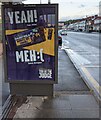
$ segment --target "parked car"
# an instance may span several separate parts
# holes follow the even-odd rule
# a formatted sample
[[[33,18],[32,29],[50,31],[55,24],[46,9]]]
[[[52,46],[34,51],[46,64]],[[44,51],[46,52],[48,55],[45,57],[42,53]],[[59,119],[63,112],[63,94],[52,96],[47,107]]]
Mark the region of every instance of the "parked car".
[[[59,33],[62,35],[67,35],[67,31],[65,30],[63,30]]]
[[[62,38],[59,34],[58,36],[58,45],[61,46],[62,46]]]

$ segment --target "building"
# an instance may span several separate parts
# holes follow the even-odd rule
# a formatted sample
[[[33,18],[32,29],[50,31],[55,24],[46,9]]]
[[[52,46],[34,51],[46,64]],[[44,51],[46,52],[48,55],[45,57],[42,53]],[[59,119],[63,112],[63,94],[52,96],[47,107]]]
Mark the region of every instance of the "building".
[[[85,31],[85,23],[86,21],[82,19],[83,20],[77,21],[79,22],[74,23],[74,30],[77,31]]]
[[[85,23],[86,23],[85,19],[82,19],[78,21],[69,25],[68,25],[67,29],[68,27],[68,30],[79,31],[85,31]]]
[[[64,27],[65,23],[64,21],[59,21],[58,24],[58,29],[62,29]]]
[[[88,32],[92,32],[93,31],[93,27],[94,21],[95,16],[90,16],[84,19],[86,20],[85,27],[85,31]]]
[[[68,30],[79,31],[91,32],[96,31],[96,32],[101,31],[101,16],[95,15],[96,16],[91,16],[84,18],[81,19],[77,21],[76,22],[69,25],[68,26],[67,28]]]
[[[97,32],[101,32],[101,16],[97,16],[94,20],[93,30]]]

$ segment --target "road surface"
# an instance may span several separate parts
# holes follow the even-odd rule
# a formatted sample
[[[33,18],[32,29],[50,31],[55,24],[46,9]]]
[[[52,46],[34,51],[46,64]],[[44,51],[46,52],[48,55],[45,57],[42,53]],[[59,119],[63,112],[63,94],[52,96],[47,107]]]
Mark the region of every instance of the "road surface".
[[[72,32],[68,31],[68,35],[66,36],[62,36],[63,40],[63,46],[62,46],[63,48],[69,56],[81,75],[86,83],[91,88],[89,89],[93,90],[97,97],[101,99],[101,94],[99,90],[101,87],[101,83],[99,77],[100,79],[99,74],[99,70],[101,67],[99,63],[99,52],[101,49],[101,44],[100,46],[101,40],[99,37],[99,34],[97,33],[92,33],[76,32]]]
[[[99,34],[96,33],[92,34],[94,33],[89,33],[73,32],[68,32],[68,35],[66,36],[62,36],[63,38],[63,47],[67,48],[67,47],[72,50],[78,55],[79,55],[83,58],[82,61],[82,65],[88,66],[88,65],[92,67],[92,69],[94,69],[93,71],[90,70],[90,71],[93,76],[97,81],[98,83],[99,81],[99,66],[100,68],[99,63],[99,47],[100,49],[99,42]],[[85,61],[85,62],[83,61],[84,59]],[[96,68],[97,68],[96,71],[95,68]],[[94,73],[92,72],[94,71]]]

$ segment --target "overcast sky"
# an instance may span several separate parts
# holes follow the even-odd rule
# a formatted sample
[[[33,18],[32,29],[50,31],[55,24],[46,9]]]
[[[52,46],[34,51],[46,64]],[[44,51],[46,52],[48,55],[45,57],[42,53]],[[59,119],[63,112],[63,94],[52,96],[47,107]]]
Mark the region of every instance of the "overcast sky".
[[[101,0],[50,0],[52,4],[53,3],[58,3],[59,5],[59,20],[65,20],[72,19],[76,19],[92,15],[99,14],[99,3]],[[41,3],[48,3],[48,0],[31,0],[27,0],[23,3],[28,4],[40,4],[40,2],[41,1]]]

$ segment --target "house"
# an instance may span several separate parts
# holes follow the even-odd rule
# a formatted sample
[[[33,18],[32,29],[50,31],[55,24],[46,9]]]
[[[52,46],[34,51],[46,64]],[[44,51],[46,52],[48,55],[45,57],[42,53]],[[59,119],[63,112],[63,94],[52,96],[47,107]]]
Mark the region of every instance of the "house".
[[[101,16],[97,16],[94,20],[93,30],[97,32],[101,32]]]
[[[58,24],[58,29],[62,29],[64,27],[65,23],[64,21],[59,21]]]
[[[85,21],[86,23],[85,19],[82,19],[78,21],[73,23],[68,26],[68,30],[79,31],[85,31]]]
[[[83,19],[75,23],[74,24],[75,27],[74,28],[75,31],[85,31],[85,19],[84,21]]]

